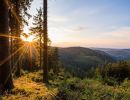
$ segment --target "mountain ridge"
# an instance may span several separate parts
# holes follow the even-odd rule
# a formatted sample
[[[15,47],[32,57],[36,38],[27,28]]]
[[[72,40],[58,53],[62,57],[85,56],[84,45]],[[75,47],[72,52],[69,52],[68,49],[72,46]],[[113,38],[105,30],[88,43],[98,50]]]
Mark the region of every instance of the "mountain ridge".
[[[80,66],[84,67],[87,66],[85,67],[90,66],[95,66],[104,64],[110,62],[114,62],[114,60],[110,55],[103,51],[97,50],[93,50],[89,48],[81,47],[67,47],[65,48],[59,48],[59,57],[61,62],[66,66]]]
[[[130,49],[119,49],[105,48],[93,48],[93,50],[98,50],[103,51],[107,53],[112,56],[112,57],[118,61],[122,61],[122,60],[126,61],[130,61]]]

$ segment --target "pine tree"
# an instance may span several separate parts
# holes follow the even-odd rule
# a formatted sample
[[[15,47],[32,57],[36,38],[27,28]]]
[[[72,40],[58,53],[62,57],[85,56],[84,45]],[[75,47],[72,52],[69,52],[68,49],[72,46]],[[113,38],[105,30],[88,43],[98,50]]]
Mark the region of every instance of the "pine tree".
[[[58,47],[54,48],[54,73],[57,74],[58,74],[59,70],[59,59],[58,48],[56,48]]]
[[[44,47],[43,54],[44,63],[43,66],[43,82],[48,83],[48,69],[47,65],[48,61],[48,48],[47,43],[48,45],[47,41],[48,43],[48,29],[47,25],[48,27],[47,22],[48,22],[47,17],[48,19],[47,14],[47,10],[48,6],[47,8],[48,3],[47,0],[43,0],[43,20],[44,18],[43,23],[43,34],[44,40],[43,49]]]
[[[48,51],[48,61],[49,71],[52,69],[54,73],[54,74],[58,74],[59,70],[59,60],[58,49],[59,48],[55,47],[56,48],[50,47]]]
[[[21,42],[20,39],[21,29],[23,25],[23,23],[26,23],[27,25],[27,21],[25,20],[25,16],[30,17],[32,16],[29,14],[28,15],[27,9],[30,7],[31,3],[33,0],[10,0],[10,4],[11,16],[12,17],[10,21],[11,22],[15,25],[14,26],[13,28],[12,24],[10,24],[10,29],[13,30],[11,33],[15,33],[13,34],[17,37],[14,41],[14,45],[16,45],[17,49],[16,47],[14,51],[13,50],[12,48],[12,52],[13,52],[15,51],[19,49],[21,45],[20,42]],[[18,52],[16,56],[15,54],[15,59],[18,60],[16,70],[16,76],[20,76],[21,72],[20,69],[21,71],[21,61],[19,61],[20,52]],[[14,30],[12,29],[14,28]]]
[[[10,61],[8,60],[9,54],[9,37],[0,36],[0,92],[2,93],[3,91],[12,89],[13,87],[12,74],[11,76],[12,72],[11,74]],[[5,0],[0,0],[0,34],[3,35],[1,34],[5,35],[9,35],[9,29],[8,25],[9,27],[8,19],[9,15],[8,11],[8,7],[5,2]]]
[[[39,47],[40,55],[39,53],[40,57],[39,55],[40,61],[40,68],[42,68],[42,48],[43,36],[42,38],[43,34],[42,36],[43,30],[43,20],[42,16],[43,18],[42,8],[38,8],[40,9],[37,9],[37,14],[35,15],[33,19],[34,20],[33,25],[35,26],[31,28],[32,33],[36,34],[37,37],[38,35],[39,41]]]

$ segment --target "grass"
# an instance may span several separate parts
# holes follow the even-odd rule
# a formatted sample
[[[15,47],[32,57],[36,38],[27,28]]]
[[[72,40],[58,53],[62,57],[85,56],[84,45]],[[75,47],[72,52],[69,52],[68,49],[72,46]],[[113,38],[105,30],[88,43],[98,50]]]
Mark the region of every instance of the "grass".
[[[67,74],[63,73],[63,70],[58,76],[52,75],[50,73],[50,78],[51,78],[49,82],[50,83],[47,87],[46,85],[42,83],[42,72],[38,71],[39,72],[27,73],[25,74],[21,77],[14,80],[15,87],[12,91],[8,92],[3,95],[2,100],[130,100],[130,81],[126,79],[121,85],[117,85],[111,86],[108,85],[103,83],[101,80],[97,79],[78,79],[80,78],[69,76],[68,78]]]
[[[105,84],[104,85],[101,81],[94,79],[86,79],[82,80],[75,78],[71,78],[73,79],[67,79],[66,82],[63,83],[59,89],[59,91],[60,91],[58,96],[62,97],[60,98],[65,98],[65,100],[130,100],[130,81],[127,81],[127,80],[123,83],[121,85],[109,86]]]
[[[48,87],[45,84],[42,83],[42,81],[40,82],[40,80],[43,80],[41,79],[40,74],[41,74],[41,72],[27,73],[27,74],[25,74],[19,78],[16,79],[14,81],[15,88],[12,91],[8,92],[3,95],[2,100],[50,100],[52,99],[55,98],[55,93],[54,93],[56,90],[55,89],[51,89],[52,90],[48,89]],[[36,82],[36,81],[39,81],[39,82]]]

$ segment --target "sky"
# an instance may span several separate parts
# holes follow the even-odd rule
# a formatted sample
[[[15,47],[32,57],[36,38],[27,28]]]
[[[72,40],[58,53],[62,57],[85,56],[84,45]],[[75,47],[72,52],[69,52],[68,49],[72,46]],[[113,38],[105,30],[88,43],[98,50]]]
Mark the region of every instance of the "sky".
[[[49,37],[52,41],[52,46],[65,47],[75,46],[88,47],[109,48],[130,48],[130,0],[48,0],[48,31]],[[34,15],[36,14],[36,8],[42,7],[42,0],[34,0],[31,7],[29,12]],[[29,20],[30,25],[32,25],[32,19]]]

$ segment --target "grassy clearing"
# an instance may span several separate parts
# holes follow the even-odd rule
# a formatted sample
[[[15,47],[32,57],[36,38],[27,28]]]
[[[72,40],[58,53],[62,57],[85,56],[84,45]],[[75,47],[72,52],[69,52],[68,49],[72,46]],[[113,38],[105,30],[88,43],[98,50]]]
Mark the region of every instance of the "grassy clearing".
[[[14,80],[14,83],[15,87],[11,92],[7,93],[6,92],[2,98],[4,100],[45,100],[43,99],[47,100],[50,100],[54,98],[55,98],[55,89],[51,90],[49,90],[47,86],[41,82],[40,81],[42,80],[40,76],[41,73],[39,72],[33,72],[35,73],[31,73],[25,74],[21,77]],[[35,82],[35,81],[39,81],[40,82]]]
[[[15,88],[10,92],[5,94],[2,98],[4,100],[130,100],[130,81],[126,79],[122,84],[118,85],[110,86],[106,84],[105,84],[99,79],[82,79],[74,77],[65,77],[66,74],[62,72],[57,76],[53,75],[50,74],[50,78],[51,78],[49,82],[50,83],[47,87],[46,85],[42,83],[42,72],[34,72],[32,73],[27,73],[25,74],[21,77],[14,80]]]

